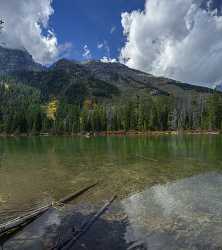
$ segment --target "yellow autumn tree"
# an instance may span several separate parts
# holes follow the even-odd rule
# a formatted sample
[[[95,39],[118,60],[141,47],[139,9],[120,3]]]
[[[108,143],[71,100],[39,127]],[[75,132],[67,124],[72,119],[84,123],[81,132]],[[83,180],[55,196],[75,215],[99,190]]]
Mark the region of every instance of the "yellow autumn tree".
[[[86,99],[83,104],[83,106],[85,109],[92,110],[93,109],[95,104],[94,104],[93,100],[87,99]]]
[[[59,104],[58,100],[54,99],[51,101],[50,101],[46,107],[46,114],[48,119],[51,120],[55,121],[56,120],[56,116],[58,109]]]

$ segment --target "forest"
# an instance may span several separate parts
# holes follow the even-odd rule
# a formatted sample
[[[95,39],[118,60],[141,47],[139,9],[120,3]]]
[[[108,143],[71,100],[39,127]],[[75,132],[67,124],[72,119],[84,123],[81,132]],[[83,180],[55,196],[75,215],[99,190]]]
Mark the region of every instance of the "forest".
[[[222,130],[222,95],[218,92],[208,95],[199,95],[182,98],[177,98],[170,96],[134,96],[123,103],[117,102],[100,102],[93,98],[87,98],[81,102],[77,103],[71,103],[64,99],[58,99],[52,96],[48,100],[42,99],[40,91],[36,88],[21,84],[10,84],[5,81],[1,81],[0,88],[0,134],[18,134],[22,133],[33,134],[45,133],[60,134],[71,134],[89,132],[112,131],[127,131],[131,130],[140,131],[190,130]]]

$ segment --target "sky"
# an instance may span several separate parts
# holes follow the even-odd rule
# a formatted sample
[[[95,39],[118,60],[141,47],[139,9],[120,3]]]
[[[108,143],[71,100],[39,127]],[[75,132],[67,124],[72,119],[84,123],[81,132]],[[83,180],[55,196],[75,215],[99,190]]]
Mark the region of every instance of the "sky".
[[[0,0],[0,17],[5,21],[4,28],[0,35],[0,41],[3,46],[14,48],[26,49],[37,62],[48,65],[63,57],[79,61],[96,59],[105,62],[121,62],[132,68],[138,69],[159,76],[163,76],[190,83],[211,87],[222,82],[221,66],[222,62],[222,18],[221,14],[222,0],[216,0],[97,0]]]
[[[79,60],[84,60],[83,53],[84,55],[84,46],[86,45],[90,52],[92,59],[99,59],[105,56],[111,58],[118,58],[119,55],[119,51],[124,44],[123,30],[121,23],[121,12],[132,11],[136,9],[143,9],[144,5],[144,0],[114,0],[110,1],[102,0],[79,0],[53,0],[53,8],[56,10],[50,21],[50,26],[54,28],[60,43],[71,42],[73,46],[70,57]]]

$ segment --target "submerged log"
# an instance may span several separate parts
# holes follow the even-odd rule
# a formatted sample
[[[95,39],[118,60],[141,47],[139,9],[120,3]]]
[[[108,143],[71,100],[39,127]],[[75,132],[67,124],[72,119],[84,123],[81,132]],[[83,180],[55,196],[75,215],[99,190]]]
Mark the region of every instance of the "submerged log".
[[[107,210],[117,197],[116,195],[114,196],[113,196],[111,200],[106,203],[94,216],[84,223],[80,230],[77,231],[73,236],[73,237],[65,242],[64,242],[59,246],[57,246],[53,249],[61,250],[65,250],[72,249],[73,246],[79,238],[83,236],[93,225]]]
[[[9,221],[9,222],[0,225],[0,237],[4,234],[9,232],[9,231],[28,224],[41,215],[47,211],[53,206],[53,203],[37,209],[25,215],[21,216]],[[72,200],[78,197],[96,185],[98,184],[96,182],[95,184],[88,186],[62,199],[55,203],[55,204],[59,205],[67,203]]]
[[[52,204],[45,206],[33,211],[32,213],[27,214],[23,216],[18,217],[2,225],[0,225],[0,236],[5,233],[9,231],[14,229],[15,228],[22,226],[33,219],[34,219],[48,210],[52,205]]]
[[[74,193],[65,197],[57,202],[58,205],[67,203],[74,199],[78,197],[82,194],[84,193],[98,184],[99,183],[95,183],[91,185],[86,187],[85,188]]]

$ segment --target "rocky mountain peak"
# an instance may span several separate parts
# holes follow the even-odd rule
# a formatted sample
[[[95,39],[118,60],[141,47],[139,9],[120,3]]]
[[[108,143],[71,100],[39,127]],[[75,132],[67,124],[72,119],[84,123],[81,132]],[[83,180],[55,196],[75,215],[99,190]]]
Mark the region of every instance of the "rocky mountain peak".
[[[12,49],[7,48],[0,46],[0,74],[5,74],[16,71],[40,71],[44,69],[45,68],[41,65],[35,62],[32,57],[26,50]]]

